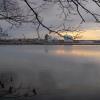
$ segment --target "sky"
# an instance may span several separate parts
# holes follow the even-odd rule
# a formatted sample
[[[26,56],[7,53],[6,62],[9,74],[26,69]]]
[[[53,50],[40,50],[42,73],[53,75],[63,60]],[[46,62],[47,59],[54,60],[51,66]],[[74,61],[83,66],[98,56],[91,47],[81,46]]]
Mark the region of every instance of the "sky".
[[[80,33],[81,37],[80,39],[83,40],[100,40],[100,24],[98,23],[91,22],[89,23],[85,23],[81,26],[79,27],[81,28],[80,32],[73,32],[74,35],[75,34]],[[69,32],[69,34],[73,34],[72,33]]]
[[[63,14],[61,14],[61,10],[60,10],[58,5],[55,5],[51,3],[48,3],[48,5],[43,6],[43,9],[35,9],[38,10],[40,13],[41,11],[40,16],[42,17],[43,21],[44,24],[48,26],[48,27],[52,25],[53,26],[58,26],[64,21],[61,19],[65,18],[63,16]],[[80,39],[86,40],[90,39],[91,40],[100,39],[100,23],[96,23],[93,18],[93,17],[88,14],[86,14],[80,7],[81,15],[82,13],[85,19],[86,19],[86,23],[81,24],[80,27],[82,38]],[[11,37],[18,38],[23,38],[24,36],[28,38],[35,38],[37,37],[36,30],[35,30],[33,25],[31,24],[27,24],[25,25],[18,27],[20,28],[15,28],[8,30],[8,32]],[[65,22],[66,26],[75,27],[79,26],[79,24],[81,19],[78,15],[74,15],[67,18],[69,19]],[[99,14],[100,12],[100,8],[96,6],[93,2],[90,2],[93,0],[88,0],[88,4],[84,3],[84,6],[91,10],[91,11],[96,13]],[[43,38],[46,33],[48,33],[48,31],[43,28],[41,28],[40,32],[40,36]],[[35,3],[31,6],[34,6],[32,7],[42,4],[43,0],[32,0]],[[3,22],[2,26],[7,27],[7,23]],[[22,5],[26,7],[26,5],[22,4],[20,5]],[[30,1],[32,1],[30,0],[28,0]]]
[[[86,31],[82,33],[82,38],[80,39],[87,40],[100,40],[100,30],[94,30],[90,29],[92,30],[86,30]]]

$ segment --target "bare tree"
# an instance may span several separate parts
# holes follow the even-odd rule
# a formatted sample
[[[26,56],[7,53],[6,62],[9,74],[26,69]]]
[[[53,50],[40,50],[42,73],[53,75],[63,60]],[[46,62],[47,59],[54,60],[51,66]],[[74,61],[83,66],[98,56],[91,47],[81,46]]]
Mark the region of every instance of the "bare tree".
[[[93,3],[94,3],[95,6],[100,7],[100,1],[98,0],[92,0],[86,1],[88,0],[42,0],[43,2],[42,4],[37,7],[41,7],[42,9],[42,6],[46,5],[51,2],[52,3],[55,5],[58,5],[61,10],[62,10],[61,15],[62,13],[64,17],[63,18],[64,22],[63,20],[64,23],[57,28],[59,29],[54,29],[54,26],[53,28],[49,26],[47,26],[47,25],[43,23],[42,16],[40,16],[39,12],[35,9],[34,5],[34,1],[33,4],[31,0],[23,0],[29,8],[35,17],[37,22],[37,31],[40,32],[38,31],[40,27],[42,27],[48,30],[49,34],[50,33],[58,34],[59,36],[64,37],[61,35],[61,31],[62,32],[66,31],[64,32],[70,31],[72,32],[77,30],[79,28],[73,29],[68,27],[70,26],[66,26],[67,21],[67,17],[69,17],[78,14],[76,15],[80,15],[79,16],[81,20],[80,19],[80,24],[83,24],[81,23],[86,22],[86,15],[88,18],[88,15],[92,17],[96,22],[100,22],[100,15],[97,13],[92,11],[93,9],[92,10],[86,7],[85,5],[89,3],[89,1],[90,1]],[[75,37],[74,35],[74,39],[76,39],[78,37],[79,39],[79,35],[78,33]]]
[[[5,20],[10,23],[12,24],[21,23],[22,19],[21,21],[22,17],[21,10],[17,1],[18,0],[1,0],[0,3],[0,20]]]
[[[43,28],[47,30],[49,34],[51,33],[56,34],[62,37],[63,37],[62,32],[66,32],[71,31],[69,32],[77,31],[79,27],[71,28],[67,25],[65,24],[68,23],[68,18],[72,16],[78,15],[80,18],[80,24],[87,21],[86,17],[91,16],[94,21],[96,22],[100,22],[100,16],[97,12],[93,11],[94,9],[95,8],[90,9],[86,6],[85,5],[89,4],[91,1],[96,7],[100,8],[100,1],[98,0],[39,0],[41,1],[33,0],[1,0],[0,3],[0,21],[5,20],[11,24],[13,25],[17,23],[21,24],[22,23],[33,23],[37,31],[38,38],[40,38],[40,29]],[[48,25],[44,23],[44,19],[45,20],[41,14],[46,8],[45,8],[46,6],[48,11],[49,11],[48,7],[49,5],[53,5],[60,9],[60,10],[57,11],[60,12],[59,16],[63,16],[62,19],[62,23],[56,26],[57,25]],[[23,4],[27,10],[23,9],[22,8]],[[76,38],[78,35],[75,36],[75,37]],[[22,4],[22,5],[20,4],[21,2]],[[51,7],[52,9],[52,6]]]

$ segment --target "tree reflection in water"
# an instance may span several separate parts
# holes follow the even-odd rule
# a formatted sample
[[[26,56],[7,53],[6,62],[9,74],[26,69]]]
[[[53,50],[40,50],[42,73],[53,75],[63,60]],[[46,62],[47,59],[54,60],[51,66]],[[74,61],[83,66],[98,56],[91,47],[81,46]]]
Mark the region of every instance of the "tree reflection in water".
[[[19,82],[19,80],[18,75],[14,72],[1,72],[0,75],[0,97],[13,96],[19,97],[20,96],[26,96],[24,97],[32,95],[33,97],[33,95],[37,95],[36,89],[35,88],[31,88],[31,89],[28,87],[23,87],[23,86],[22,82]]]
[[[3,72],[1,73],[0,74],[0,96],[4,96],[15,93],[17,91],[15,90],[16,86],[18,77],[17,76],[14,72]]]

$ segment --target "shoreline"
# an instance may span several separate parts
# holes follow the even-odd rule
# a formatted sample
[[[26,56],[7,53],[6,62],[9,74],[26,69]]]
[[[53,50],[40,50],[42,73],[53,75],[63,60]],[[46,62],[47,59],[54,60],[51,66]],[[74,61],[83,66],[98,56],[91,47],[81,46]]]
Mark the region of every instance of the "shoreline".
[[[39,43],[0,43],[0,45],[100,45],[100,43],[96,43],[92,44],[88,43],[81,43],[83,44],[79,43],[43,43],[45,44]]]
[[[100,45],[100,40],[76,40],[70,41],[58,40],[54,41],[56,40],[48,41],[41,39],[42,40],[33,39],[9,39],[7,40],[0,40],[0,45]]]

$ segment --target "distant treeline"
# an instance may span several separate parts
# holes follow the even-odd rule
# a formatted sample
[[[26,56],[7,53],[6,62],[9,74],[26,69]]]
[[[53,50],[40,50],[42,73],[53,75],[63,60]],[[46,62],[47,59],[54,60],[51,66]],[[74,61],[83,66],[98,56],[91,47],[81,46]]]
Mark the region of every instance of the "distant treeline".
[[[43,39],[37,40],[39,39],[1,39],[0,41],[0,45],[33,45],[31,44],[38,45],[100,45],[100,40],[80,40],[66,41],[66,42],[63,40],[56,40],[48,41]]]

